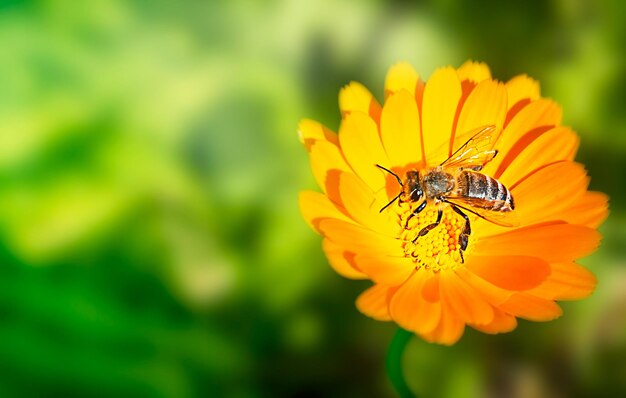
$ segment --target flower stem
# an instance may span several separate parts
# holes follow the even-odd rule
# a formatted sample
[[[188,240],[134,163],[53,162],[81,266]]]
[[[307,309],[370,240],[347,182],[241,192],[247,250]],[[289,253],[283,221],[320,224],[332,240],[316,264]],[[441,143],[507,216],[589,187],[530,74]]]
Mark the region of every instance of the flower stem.
[[[395,390],[401,398],[414,398],[416,397],[409,388],[404,377],[402,366],[402,359],[405,348],[407,344],[414,334],[401,328],[398,328],[389,346],[386,359],[386,367],[388,376],[391,383]]]

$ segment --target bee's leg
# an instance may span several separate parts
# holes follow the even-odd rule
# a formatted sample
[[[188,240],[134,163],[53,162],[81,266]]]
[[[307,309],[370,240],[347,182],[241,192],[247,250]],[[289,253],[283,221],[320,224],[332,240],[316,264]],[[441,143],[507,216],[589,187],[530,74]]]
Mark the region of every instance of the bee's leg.
[[[453,210],[458,214],[462,216],[465,220],[465,225],[463,230],[459,236],[460,253],[462,262],[464,262],[463,253],[466,249],[468,244],[468,238],[471,233],[471,229],[470,224],[469,217],[464,213],[456,206],[452,204],[450,204]]]
[[[407,219],[405,224],[404,229],[408,229],[408,226],[409,222],[411,219],[422,211],[423,211],[427,204],[426,200],[424,200],[417,208],[414,212],[411,213]]]
[[[465,220],[465,225],[461,235],[467,235],[467,236],[471,234],[471,230],[469,217],[464,213],[456,206],[452,204],[450,204],[453,210],[458,214],[462,216]],[[464,248],[463,246],[463,251],[466,247],[466,244]]]
[[[435,223],[430,224],[423,228],[418,234],[418,236],[413,239],[412,243],[415,243],[419,237],[426,235],[429,231],[433,229],[439,225],[441,221],[443,213],[441,207],[438,211],[437,218],[435,222]]]

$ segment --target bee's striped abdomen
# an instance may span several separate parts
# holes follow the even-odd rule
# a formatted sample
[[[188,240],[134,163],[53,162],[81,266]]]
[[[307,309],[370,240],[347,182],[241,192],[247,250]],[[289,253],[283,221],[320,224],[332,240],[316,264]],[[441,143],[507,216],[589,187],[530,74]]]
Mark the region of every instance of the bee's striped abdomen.
[[[486,209],[496,211],[509,211],[514,209],[514,203],[510,192],[502,183],[495,179],[481,173],[465,170],[459,174],[457,179],[459,196],[468,198],[479,199],[479,201],[474,201],[476,206]]]

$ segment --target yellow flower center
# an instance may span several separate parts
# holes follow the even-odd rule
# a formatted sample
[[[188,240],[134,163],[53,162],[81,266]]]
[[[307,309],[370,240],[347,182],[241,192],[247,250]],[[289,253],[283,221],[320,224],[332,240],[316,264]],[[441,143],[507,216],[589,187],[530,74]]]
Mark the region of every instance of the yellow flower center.
[[[400,237],[405,256],[412,259],[417,268],[423,268],[435,271],[447,269],[454,269],[463,263],[460,252],[459,237],[464,227],[465,220],[446,205],[442,205],[443,215],[440,224],[429,231],[426,235],[418,237],[419,232],[428,225],[436,222],[438,210],[436,205],[430,204],[419,214],[410,218],[411,213],[416,209],[419,203],[402,203],[399,220],[401,227]]]

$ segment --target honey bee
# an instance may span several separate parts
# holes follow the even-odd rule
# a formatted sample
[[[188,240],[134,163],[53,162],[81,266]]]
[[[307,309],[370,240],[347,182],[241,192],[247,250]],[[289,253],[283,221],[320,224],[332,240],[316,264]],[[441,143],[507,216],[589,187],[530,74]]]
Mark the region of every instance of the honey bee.
[[[423,211],[430,202],[438,207],[437,220],[421,229],[413,241],[427,234],[441,223],[444,206],[449,206],[452,210],[464,218],[465,222],[463,229],[458,238],[461,259],[464,263],[463,253],[467,248],[471,227],[468,212],[493,223],[503,226],[512,227],[519,224],[516,218],[514,200],[509,190],[498,180],[479,171],[499,153],[494,148],[496,126],[488,125],[471,131],[464,135],[470,137],[467,141],[438,166],[420,170],[413,169],[406,172],[404,181],[395,173],[377,164],[376,166],[394,176],[401,187],[399,194],[382,208],[380,213],[397,200],[401,203],[406,202],[421,202],[409,216],[403,228],[408,229],[409,221]]]

